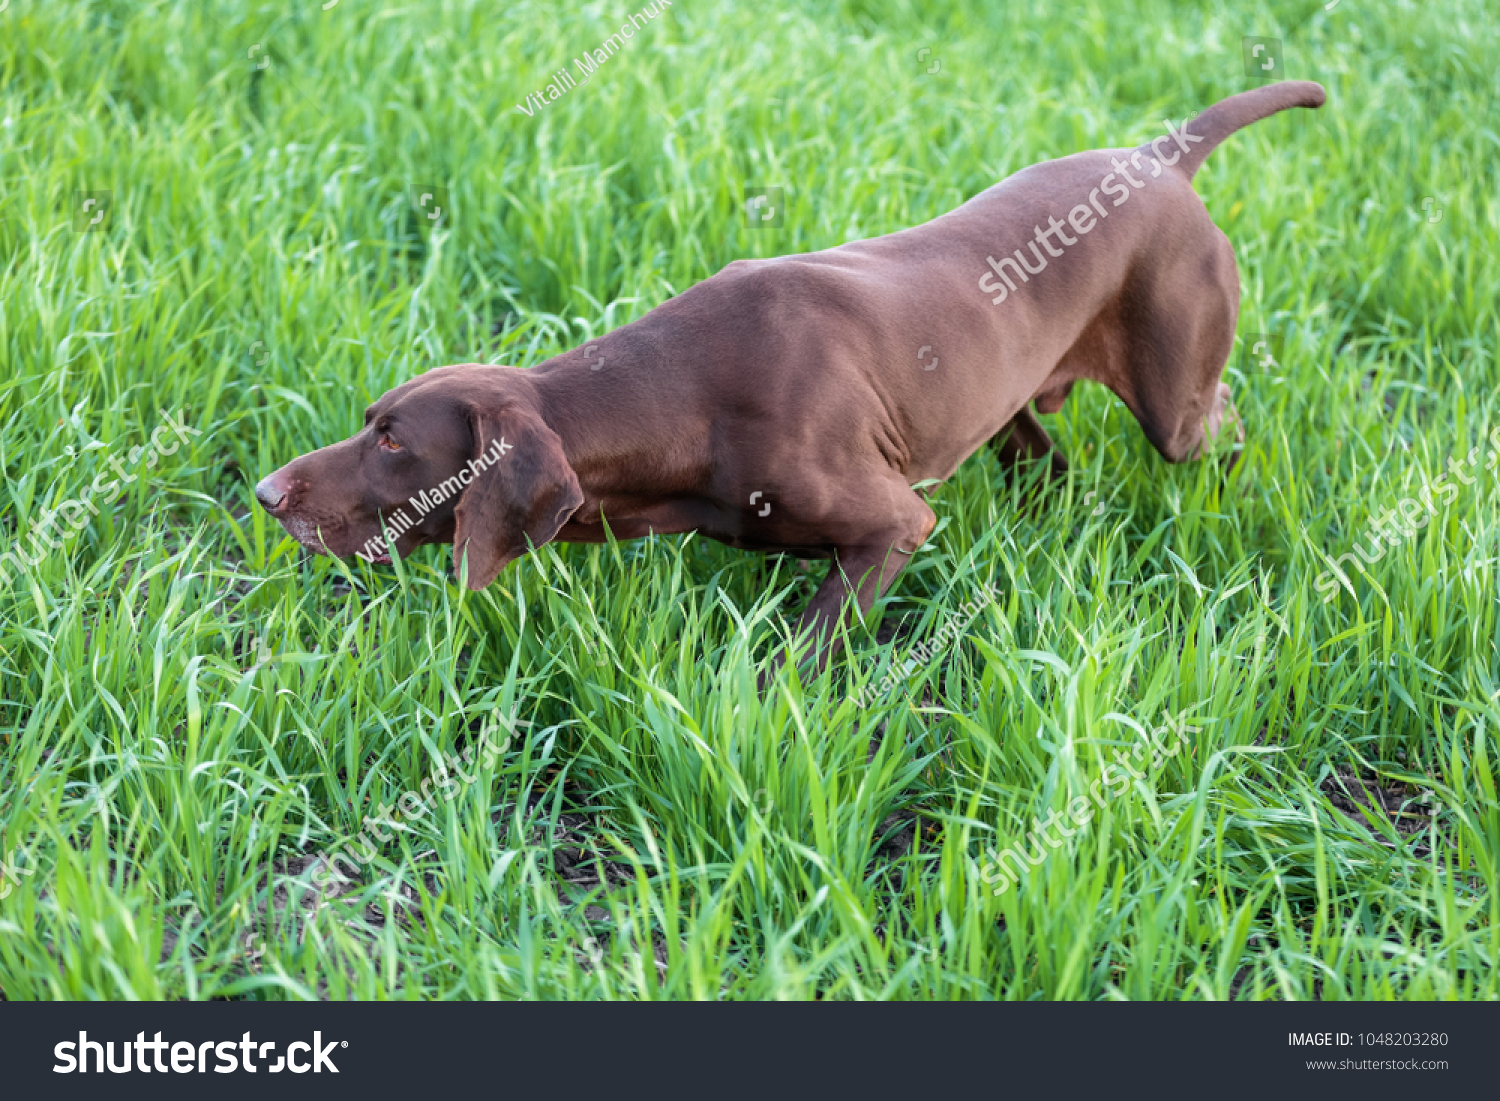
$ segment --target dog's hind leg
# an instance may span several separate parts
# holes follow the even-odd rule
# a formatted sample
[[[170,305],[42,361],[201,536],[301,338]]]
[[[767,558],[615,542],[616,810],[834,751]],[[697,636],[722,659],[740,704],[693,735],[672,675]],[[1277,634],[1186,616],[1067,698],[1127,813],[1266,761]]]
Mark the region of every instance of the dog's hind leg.
[[[1151,444],[1170,462],[1178,463],[1200,458],[1225,430],[1232,431],[1235,446],[1230,465],[1238,458],[1245,431],[1233,403],[1229,386],[1220,379],[1232,347],[1237,322],[1239,286],[1233,253],[1226,238],[1203,216],[1204,244],[1154,273],[1153,282],[1131,289],[1134,304],[1131,323],[1123,329],[1121,344],[1128,367],[1111,384],[1134,414]]]

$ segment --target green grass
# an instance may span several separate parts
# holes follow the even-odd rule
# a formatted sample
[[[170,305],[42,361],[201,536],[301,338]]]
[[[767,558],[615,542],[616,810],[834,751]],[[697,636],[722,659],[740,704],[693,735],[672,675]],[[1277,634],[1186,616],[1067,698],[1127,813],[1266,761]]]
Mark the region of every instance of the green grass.
[[[7,998],[1492,998],[1500,994],[1499,485],[1488,470],[1327,603],[1314,581],[1378,517],[1499,428],[1500,142],[1493,124],[1500,32],[1482,0],[1322,5],[1210,3],[724,5],[678,0],[584,85],[528,118],[515,105],[636,9],[604,4],[247,4],[11,0],[0,27],[0,552],[178,410],[203,435],[140,474],[35,567],[0,583],[0,857],[27,869],[0,903],[0,996]],[[390,569],[306,557],[253,503],[248,487],[293,456],[352,434],[366,402],[420,371],[458,361],[532,364],[632,319],[736,258],[818,249],[928,221],[1021,166],[1081,149],[1137,142],[1244,86],[1243,35],[1286,37],[1286,75],[1324,81],[1327,107],[1281,115],[1232,137],[1195,180],[1242,266],[1241,334],[1274,333],[1277,364],[1262,369],[1238,348],[1227,373],[1249,433],[1243,459],[1225,481],[1218,460],[1169,467],[1111,394],[1086,385],[1047,424],[1075,470],[1031,512],[983,453],[933,496],[940,529],[827,674],[754,687],[812,586],[802,568],[692,538],[542,549],[478,595],[457,590],[436,547]],[[499,707],[530,724],[476,781],[384,842],[349,893],[311,905],[308,861],[358,835],[370,810],[416,788]],[[1199,729],[1012,889],[994,897],[986,857],[1083,794],[1164,710]],[[971,598],[993,595],[952,644],[862,712],[853,699]],[[750,186],[786,188],[785,226],[750,230],[737,205]],[[420,183],[447,188],[451,219],[425,230],[409,200]],[[107,223],[73,230],[74,191],[112,191]],[[1391,800],[1360,813],[1359,783]]]

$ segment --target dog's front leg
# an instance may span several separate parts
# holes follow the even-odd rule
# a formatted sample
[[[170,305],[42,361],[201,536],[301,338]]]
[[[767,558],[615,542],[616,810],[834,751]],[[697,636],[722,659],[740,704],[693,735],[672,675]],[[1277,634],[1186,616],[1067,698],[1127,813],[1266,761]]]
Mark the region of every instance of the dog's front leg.
[[[901,517],[855,540],[840,541],[828,573],[799,619],[797,637],[810,635],[813,648],[805,663],[807,673],[815,676],[842,647],[841,625],[851,596],[863,617],[887,590],[936,525],[936,517],[923,499],[904,485],[896,501]],[[786,660],[786,653],[778,653],[759,681],[763,693]]]
[[[1042,502],[1044,482],[1064,478],[1069,468],[1066,459],[1054,446],[1051,438],[1031,410],[1023,406],[1006,426],[989,441],[1008,480],[1020,480],[1027,477],[1029,463],[1046,462],[1037,479],[1026,486],[1023,499],[1028,508],[1035,511]]]
[[[990,443],[1002,465],[1009,474],[1024,464],[1045,460],[1049,463],[1048,476],[1061,478],[1068,473],[1068,463],[1031,410],[1023,406],[1001,431],[991,438]]]

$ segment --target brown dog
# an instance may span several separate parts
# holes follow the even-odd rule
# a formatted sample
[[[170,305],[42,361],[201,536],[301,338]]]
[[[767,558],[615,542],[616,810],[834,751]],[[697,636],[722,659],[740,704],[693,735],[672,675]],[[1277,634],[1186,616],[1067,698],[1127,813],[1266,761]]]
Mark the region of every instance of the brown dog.
[[[1321,86],[1288,81],[1233,96],[1139,148],[1085,152],[1024,169],[927,225],[810,254],[738,262],[609,335],[527,370],[474,364],[433,370],[388,392],[366,411],[364,429],[350,439],[296,459],[257,484],[255,496],[306,548],[386,561],[382,523],[402,555],[426,543],[454,543],[454,563],[474,589],[485,587],[515,558],[549,541],[603,542],[605,519],[616,538],[697,531],[738,548],[836,559],[799,624],[814,631],[824,660],[849,593],[866,613],[932,531],[936,517],[912,484],[947,477],[987,439],[1007,464],[1049,456],[1054,470],[1067,468],[1027,404],[1055,413],[1078,378],[1102,382],[1126,402],[1155,448],[1172,463],[1196,457],[1234,414],[1229,391],[1219,380],[1235,336],[1239,289],[1234,253],[1189,184],[1201,161],[1231,132],[1285,108],[1323,104]]]

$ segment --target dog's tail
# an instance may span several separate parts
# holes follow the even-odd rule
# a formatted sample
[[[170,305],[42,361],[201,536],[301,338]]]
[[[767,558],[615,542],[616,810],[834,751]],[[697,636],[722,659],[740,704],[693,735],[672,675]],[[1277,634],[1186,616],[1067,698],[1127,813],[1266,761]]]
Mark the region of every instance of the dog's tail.
[[[1217,103],[1195,118],[1183,124],[1178,143],[1187,146],[1175,167],[1190,179],[1208,156],[1223,140],[1240,129],[1280,111],[1294,107],[1320,108],[1326,100],[1325,90],[1319,83],[1308,81],[1286,81],[1267,85],[1231,96]]]

